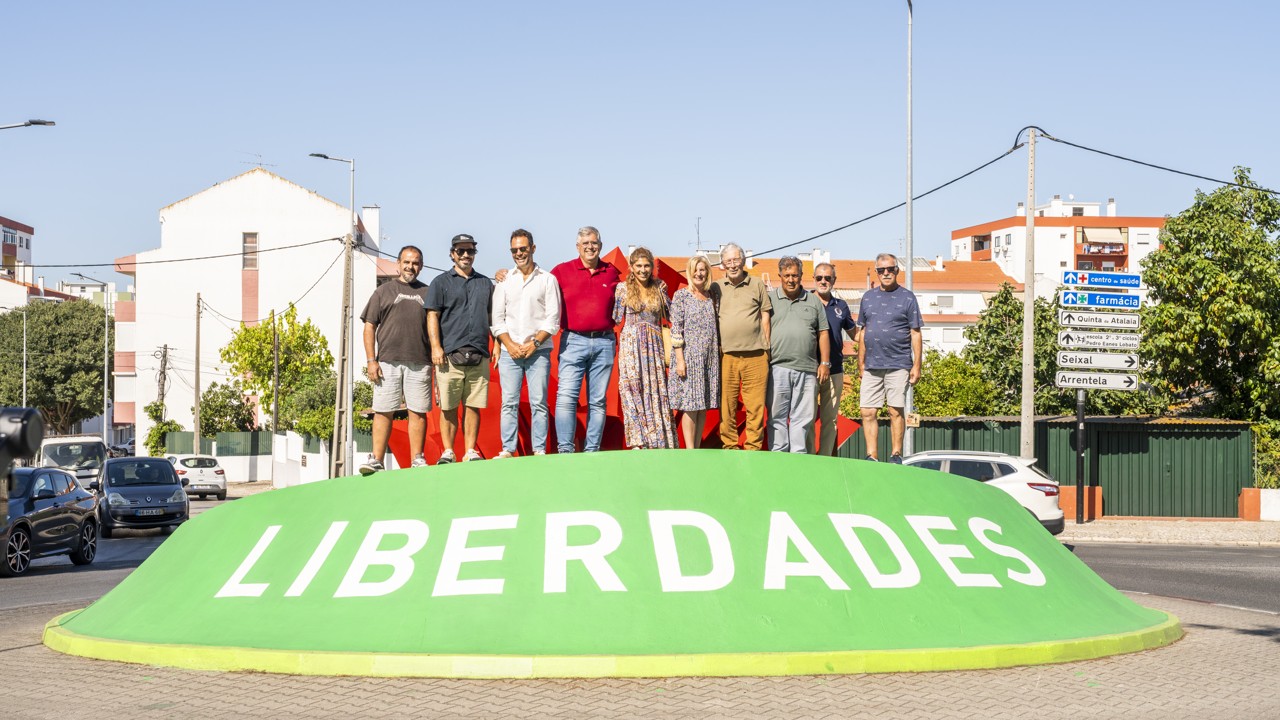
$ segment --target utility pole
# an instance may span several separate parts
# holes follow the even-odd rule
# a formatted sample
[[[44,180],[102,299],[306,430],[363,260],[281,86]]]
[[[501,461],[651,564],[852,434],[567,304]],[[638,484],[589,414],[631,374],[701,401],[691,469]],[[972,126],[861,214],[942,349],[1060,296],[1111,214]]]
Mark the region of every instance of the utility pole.
[[[343,292],[339,362],[335,403],[334,427],[331,448],[331,477],[340,477],[349,473],[349,444],[351,439],[348,429],[351,411],[350,377],[351,373],[350,342],[351,307],[352,299],[351,287],[355,228],[353,223],[353,232],[345,237]]]
[[[271,319],[273,338],[273,363],[272,396],[272,433],[279,432],[278,424],[279,425],[278,403],[279,395],[278,389],[279,385],[279,345],[278,330],[274,309],[271,313]]]
[[[201,361],[200,328],[201,323],[202,303],[201,294],[197,292],[195,336],[194,398],[194,437],[195,441],[193,452],[197,454],[201,453],[201,401],[200,366]]]
[[[1022,339],[1021,411],[1020,428],[1020,457],[1029,459],[1034,457],[1034,333],[1035,299],[1035,254],[1034,231],[1035,199],[1035,150],[1036,130],[1032,127],[1029,131],[1028,156],[1028,183],[1026,209],[1026,235],[1024,273],[1024,291]]]
[[[158,374],[158,378],[157,397],[161,406],[164,407],[167,384],[168,347],[166,343],[162,348],[160,356],[160,368]]]
[[[913,235],[913,190],[912,103],[912,22],[913,10],[911,0],[907,0],[908,17],[907,28],[907,66],[906,149],[905,250],[904,287],[909,291],[913,291],[913,268],[914,264]],[[902,450],[904,455],[909,456],[914,453],[914,432],[910,425],[910,419],[914,410],[914,386],[909,384],[906,392],[903,422],[907,425],[905,429]]]

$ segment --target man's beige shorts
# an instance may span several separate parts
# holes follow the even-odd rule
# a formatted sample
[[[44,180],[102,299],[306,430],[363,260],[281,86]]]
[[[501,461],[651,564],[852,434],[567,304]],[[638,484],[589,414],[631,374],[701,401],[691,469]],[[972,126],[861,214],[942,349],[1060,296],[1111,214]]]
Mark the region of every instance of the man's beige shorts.
[[[448,362],[443,366],[438,366],[436,372],[436,380],[439,393],[439,405],[442,411],[454,411],[460,403],[471,408],[487,408],[490,367],[487,359],[474,366],[458,366]]]
[[[861,380],[860,397],[860,408],[880,408],[886,404],[891,407],[900,408],[905,407],[906,393],[909,376],[909,370],[864,370]]]

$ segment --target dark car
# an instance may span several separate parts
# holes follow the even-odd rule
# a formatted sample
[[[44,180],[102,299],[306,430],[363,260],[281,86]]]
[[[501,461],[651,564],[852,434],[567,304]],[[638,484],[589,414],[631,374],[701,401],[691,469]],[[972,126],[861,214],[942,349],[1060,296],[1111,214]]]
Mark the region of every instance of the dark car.
[[[189,502],[185,491],[186,479],[180,480],[170,463],[162,458],[130,457],[108,459],[104,464],[100,480],[90,484],[90,488],[98,492],[98,515],[101,537],[110,538],[115,529],[132,528],[142,529],[160,527],[168,533],[189,518]]]
[[[0,547],[4,548],[3,562],[0,566],[0,576],[17,576],[26,572],[34,558],[67,553],[75,565],[90,565],[96,555],[98,536],[94,496],[81,487],[69,473],[53,468],[14,468],[8,480],[9,499],[3,525],[0,525]]]

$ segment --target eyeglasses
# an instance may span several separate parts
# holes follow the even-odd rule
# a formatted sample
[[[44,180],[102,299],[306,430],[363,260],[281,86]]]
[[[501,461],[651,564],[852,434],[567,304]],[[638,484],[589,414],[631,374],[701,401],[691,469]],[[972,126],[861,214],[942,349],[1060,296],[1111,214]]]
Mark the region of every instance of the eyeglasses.
[[[452,251],[461,256],[474,256],[477,254],[477,250],[474,248],[456,248]]]
[[[510,252],[513,256],[519,254],[528,254],[531,250],[531,246],[519,246],[510,248]]]
[[[830,283],[835,281],[835,276],[827,275],[815,275],[814,280],[818,282],[825,282]]]
[[[898,268],[895,266],[891,266],[887,267],[876,267],[875,269],[877,274],[895,274],[898,272]]]
[[[583,247],[599,247],[603,244],[599,241],[580,241],[579,244]]]

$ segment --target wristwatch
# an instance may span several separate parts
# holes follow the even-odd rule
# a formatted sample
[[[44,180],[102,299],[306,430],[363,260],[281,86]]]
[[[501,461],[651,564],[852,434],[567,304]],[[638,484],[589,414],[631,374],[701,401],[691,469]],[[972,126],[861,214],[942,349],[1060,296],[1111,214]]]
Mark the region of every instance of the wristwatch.
[[[535,337],[532,341],[533,345],[534,343],[535,348],[540,348],[541,344],[542,344],[542,340],[539,340],[535,335]]]
[[[828,361],[824,361],[819,364],[827,367],[831,367],[831,363]]]

